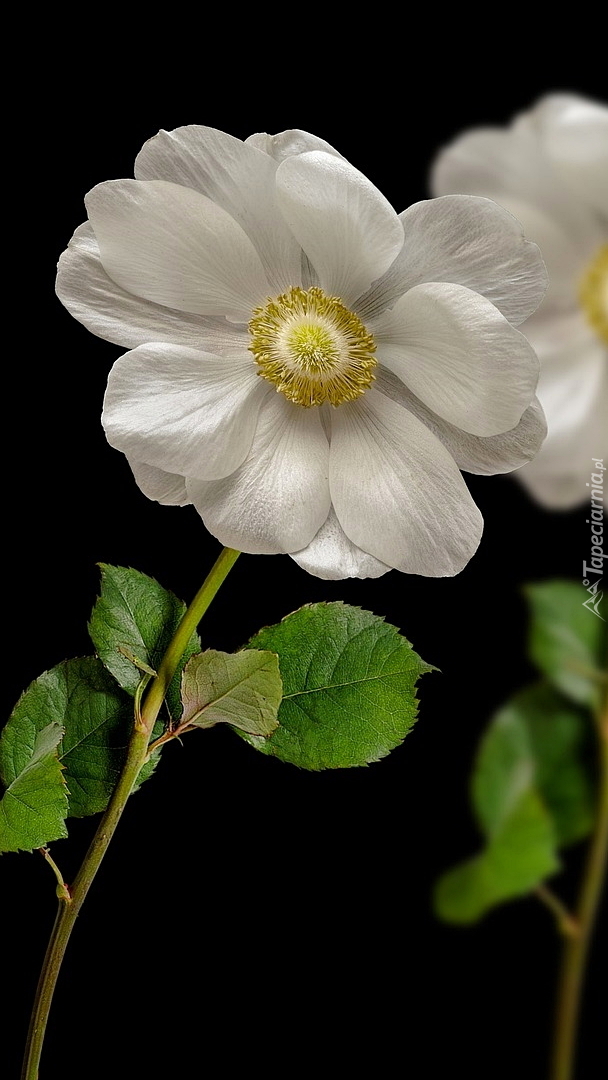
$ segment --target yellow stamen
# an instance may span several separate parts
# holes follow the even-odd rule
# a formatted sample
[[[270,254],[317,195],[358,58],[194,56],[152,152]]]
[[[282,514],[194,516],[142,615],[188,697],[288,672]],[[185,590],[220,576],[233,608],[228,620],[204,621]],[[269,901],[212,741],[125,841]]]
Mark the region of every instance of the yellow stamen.
[[[373,371],[376,366],[374,339],[357,316],[346,307],[338,297],[328,296],[318,287],[308,288],[293,287],[262,307],[256,308],[249,325],[252,341],[249,347],[259,367],[259,374],[271,382],[292,402],[307,407],[329,402],[336,406],[361,396],[374,381]]]
[[[584,312],[590,324],[603,341],[608,342],[608,244],[603,244],[588,268],[582,280],[579,292],[579,299]]]

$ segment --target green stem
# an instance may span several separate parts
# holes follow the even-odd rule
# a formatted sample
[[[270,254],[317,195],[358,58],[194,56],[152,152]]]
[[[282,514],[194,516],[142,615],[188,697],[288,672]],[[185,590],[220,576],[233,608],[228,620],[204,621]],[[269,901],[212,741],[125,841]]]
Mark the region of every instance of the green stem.
[[[182,619],[169,646],[149,691],[131,737],[122,773],[70,892],[70,899],[61,899],[38,984],[28,1035],[21,1080],[38,1080],[41,1052],[54,991],[65,952],[74,924],[108,847],[141,768],[147,759],[150,736],[170,683],[192,634],[239,555],[237,551],[226,548],[222,552]]]
[[[56,878],[57,882],[56,894],[59,899],[66,902],[71,902],[71,896],[69,888],[67,884],[64,880],[61,871],[51,856],[48,847],[43,847],[38,849],[45,859],[51,868]]]
[[[578,924],[565,905],[547,886],[541,884],[534,890],[537,897],[555,917],[556,924],[558,931],[566,937],[577,936],[579,932]]]
[[[552,1080],[573,1080],[577,1040],[577,1032],[585,968],[608,860],[608,701],[603,712],[598,718],[599,752],[599,785],[596,827],[589,849],[576,915],[578,934],[567,941],[564,949],[555,1022],[555,1037],[553,1063],[551,1076]]]

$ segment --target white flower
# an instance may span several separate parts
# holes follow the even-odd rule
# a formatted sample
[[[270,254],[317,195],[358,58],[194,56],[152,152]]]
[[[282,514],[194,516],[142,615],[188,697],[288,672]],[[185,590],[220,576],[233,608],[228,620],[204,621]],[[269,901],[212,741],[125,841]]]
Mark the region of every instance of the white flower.
[[[214,129],[192,126],[161,133],[146,143],[136,161],[136,179],[101,183],[86,196],[89,221],[79,228],[59,263],[58,296],[92,332],[131,349],[116,362],[109,379],[102,418],[109,442],[127,456],[139,487],[149,497],[168,504],[194,503],[209,531],[227,546],[253,553],[290,553],[306,570],[325,578],[381,576],[389,567],[433,577],[459,573],[478,547],[483,522],[458,469],[489,474],[516,469],[536,452],[544,435],[544,417],[534,397],[539,365],[525,337],[514,327],[536,309],[547,283],[537,247],[525,240],[517,220],[488,200],[460,196],[418,203],[398,216],[377,189],[324,141],[302,131],[255,135],[243,142]]]
[[[438,195],[459,192],[490,197],[509,209],[522,223],[527,234],[539,244],[549,272],[549,291],[538,312],[523,327],[542,364],[538,395],[547,416],[548,435],[539,455],[517,474],[535,498],[548,508],[569,508],[589,499],[588,483],[594,457],[608,459],[608,107],[568,94],[553,94],[542,98],[532,110],[517,117],[508,129],[489,128],[467,131],[438,155],[432,174],[432,191]]]

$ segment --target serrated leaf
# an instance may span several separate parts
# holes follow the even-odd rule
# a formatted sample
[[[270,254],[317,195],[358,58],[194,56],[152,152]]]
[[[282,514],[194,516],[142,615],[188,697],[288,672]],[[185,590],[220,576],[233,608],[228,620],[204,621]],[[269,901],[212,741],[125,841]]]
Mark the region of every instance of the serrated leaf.
[[[602,690],[601,678],[606,669],[606,623],[583,605],[588,594],[580,583],[563,580],[555,580],[527,586],[524,591],[530,606],[531,619],[529,637],[530,658],[553,685],[574,702],[594,708],[600,703]]]
[[[122,688],[133,696],[142,677],[142,672],[129,656],[133,656],[142,667],[156,671],[186,609],[185,604],[155,580],[140,572],[132,569],[101,564],[101,593],[93,609],[89,626],[89,632],[98,655]],[[181,672],[190,656],[200,651],[200,639],[194,632],[167,693],[167,705],[173,718],[178,719],[181,712],[180,687]]]
[[[121,690],[96,656],[65,661],[36,679],[22,695],[0,737],[0,775],[7,786],[22,771],[29,759],[30,749],[37,736],[52,719],[64,732],[58,746],[58,756],[65,770],[63,774],[69,793],[68,816],[84,816],[104,810],[119,777],[133,725],[133,704],[130,698]],[[149,763],[140,775],[139,784],[152,772],[154,763]]]
[[[184,709],[180,724],[207,728],[223,721],[249,734],[268,736],[278,725],[277,714],[282,695],[282,685],[277,656],[272,651],[244,650],[235,654],[209,650],[189,658],[182,677],[182,697]]]
[[[142,660],[135,656],[127,646],[123,645],[119,647],[119,652],[123,655],[141,672],[148,675],[152,678],[156,677],[158,673],[148,665],[143,662]]]
[[[52,721],[39,731],[34,731],[28,744],[18,756],[18,765],[16,769],[9,768],[6,775],[7,788],[0,802],[0,851],[8,852],[21,850],[30,851],[56,839],[68,836],[65,821],[68,811],[68,800],[65,780],[56,749],[62,737],[62,726]]]
[[[437,914],[445,921],[458,924],[468,924],[477,920],[496,904],[525,895],[560,867],[555,852],[555,835],[550,815],[534,790],[528,790],[521,794],[482,853],[450,870],[439,879],[434,892],[434,906]]]
[[[420,658],[396,628],[369,612],[337,602],[308,605],[288,616],[279,624],[264,629],[252,639],[247,648],[270,650],[278,655],[283,687],[283,698],[279,711],[279,727],[266,740],[246,735],[249,742],[262,752],[307,769],[341,768],[363,765],[383,758],[402,741],[415,722],[417,711],[416,683],[420,675],[434,669]]]

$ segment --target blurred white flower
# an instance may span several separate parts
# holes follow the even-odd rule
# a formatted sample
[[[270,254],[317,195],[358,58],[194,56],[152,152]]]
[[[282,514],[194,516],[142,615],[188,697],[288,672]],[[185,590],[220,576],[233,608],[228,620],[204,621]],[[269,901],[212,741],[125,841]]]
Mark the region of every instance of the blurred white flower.
[[[225,545],[252,553],[290,553],[308,572],[328,578],[380,576],[390,568],[430,576],[450,576],[460,571],[478,547],[483,522],[458,469],[489,474],[516,469],[536,452],[545,433],[544,417],[534,397],[539,362],[526,339],[515,327],[537,307],[547,285],[541,256],[511,215],[488,200],[458,196],[418,203],[398,216],[375,186],[323,141],[302,131],[254,135],[244,142],[211,128],[193,126],[160,133],[144,145],[136,161],[136,178],[99,184],[86,198],[89,221],[78,229],[60,260],[57,291],[65,306],[94,333],[133,350],[120,357],[110,374],[102,419],[109,442],[126,455],[142,492],[163,503],[194,504],[208,529]]]
[[[593,458],[608,458],[608,107],[570,94],[550,94],[529,111],[516,117],[508,129],[484,128],[465,132],[439,154],[432,171],[431,186],[434,194],[465,193],[490,197],[511,211],[522,224],[526,233],[539,244],[549,272],[549,290],[540,308],[523,329],[542,362],[537,393],[547,416],[548,436],[538,456],[516,474],[537,500],[550,509],[567,509],[589,499],[588,482]]]

